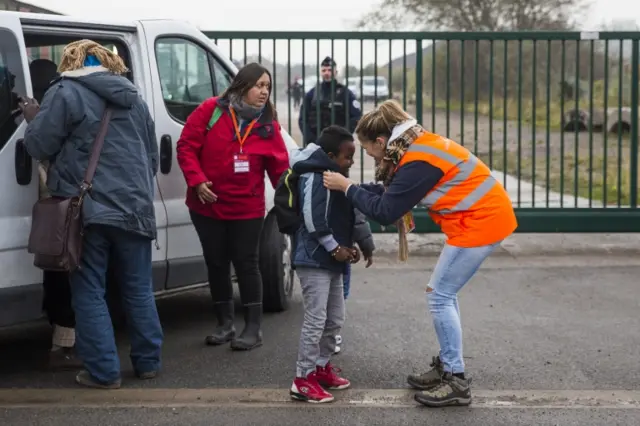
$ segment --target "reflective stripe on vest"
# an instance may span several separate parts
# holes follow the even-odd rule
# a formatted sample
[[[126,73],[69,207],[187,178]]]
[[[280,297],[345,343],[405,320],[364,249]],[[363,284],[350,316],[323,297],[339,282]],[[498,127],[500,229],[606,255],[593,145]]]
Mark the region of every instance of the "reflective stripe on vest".
[[[424,197],[419,204],[428,208],[434,213],[445,214],[469,210],[473,205],[484,197],[498,182],[490,173],[484,179],[484,180],[454,206],[452,208],[434,209],[433,206],[451,191],[455,187],[463,183],[469,179],[478,166],[485,167],[476,156],[470,153],[466,161],[442,150],[428,145],[414,143],[409,148],[407,152],[417,152],[432,155],[450,164],[454,167],[458,169],[457,173],[449,180],[437,186]]]

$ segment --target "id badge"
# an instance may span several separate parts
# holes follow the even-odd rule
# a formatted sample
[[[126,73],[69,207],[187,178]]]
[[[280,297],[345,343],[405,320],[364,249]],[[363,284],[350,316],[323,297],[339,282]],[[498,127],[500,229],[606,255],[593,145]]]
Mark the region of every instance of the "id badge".
[[[406,234],[407,233],[408,234],[414,230],[415,228],[415,223],[414,219],[413,214],[414,213],[410,212],[406,214],[405,214],[402,219],[404,224]]]
[[[234,155],[234,172],[237,173],[247,173],[250,171],[249,166],[249,159],[248,155],[244,154],[238,154]]]

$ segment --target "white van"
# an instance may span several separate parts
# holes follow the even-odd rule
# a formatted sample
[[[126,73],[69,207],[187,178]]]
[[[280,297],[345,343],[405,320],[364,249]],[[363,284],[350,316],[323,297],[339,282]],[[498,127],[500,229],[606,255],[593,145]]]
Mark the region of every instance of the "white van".
[[[0,183],[2,191],[0,213],[0,327],[42,318],[42,271],[33,266],[33,256],[27,253],[32,207],[38,196],[37,166],[26,153],[21,142],[26,126],[16,109],[15,95],[35,96],[50,80],[50,76],[30,75],[30,62],[35,59],[47,59],[58,64],[63,46],[70,42],[85,38],[97,41],[117,52],[131,71],[127,75],[140,90],[148,104],[155,120],[160,156],[160,171],[157,176],[155,205],[158,233],[158,249],[153,250],[153,283],[157,296],[205,285],[207,274],[201,246],[185,205],[186,182],[177,164],[175,146],[187,117],[202,100],[221,93],[230,83],[237,69],[203,33],[189,23],[171,20],[145,20],[118,23],[82,20],[65,16],[10,12],[0,12]],[[260,264],[264,285],[264,306],[267,311],[287,310],[295,277],[291,267],[291,242],[278,229],[274,214],[270,213],[273,206],[273,188],[265,175],[267,212],[260,248]],[[293,139],[283,130],[283,135],[290,151],[298,147]]]
[[[376,100],[380,102],[391,98],[387,79],[383,76],[363,76],[362,78],[358,77],[350,77],[344,83],[356,96],[356,98],[363,102],[373,101]]]

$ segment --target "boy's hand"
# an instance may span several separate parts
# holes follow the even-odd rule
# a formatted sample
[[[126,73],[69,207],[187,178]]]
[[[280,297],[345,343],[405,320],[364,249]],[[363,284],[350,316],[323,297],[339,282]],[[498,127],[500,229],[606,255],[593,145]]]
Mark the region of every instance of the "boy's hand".
[[[354,247],[351,249],[353,254],[353,261],[352,259],[351,263],[354,264],[359,262],[361,258],[361,254],[359,249],[356,247]]]
[[[351,261],[353,258],[353,253],[351,249],[345,247],[339,246],[331,253],[336,260],[340,262],[344,262]]]
[[[366,261],[367,262],[365,267],[367,268],[371,266],[373,263],[373,253],[371,252],[363,252],[363,256]]]

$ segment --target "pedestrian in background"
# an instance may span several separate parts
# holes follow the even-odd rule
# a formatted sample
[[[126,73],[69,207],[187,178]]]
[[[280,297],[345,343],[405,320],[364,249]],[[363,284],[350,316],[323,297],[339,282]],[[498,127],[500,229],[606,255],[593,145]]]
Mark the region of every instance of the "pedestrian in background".
[[[213,97],[203,102],[188,118],[177,145],[177,158],[188,186],[186,198],[192,221],[200,239],[208,270],[209,284],[218,325],[204,341],[209,345],[220,345],[230,341],[232,350],[249,350],[262,345],[262,308],[263,286],[259,268],[258,249],[266,209],[264,176],[266,171],[274,188],[280,177],[288,168],[288,154],[274,108],[270,100],[272,81],[270,73],[259,63],[251,63],[240,69],[228,89],[219,97]],[[232,262],[237,276],[244,312],[245,328],[237,337],[234,325],[234,305],[230,266]]]

